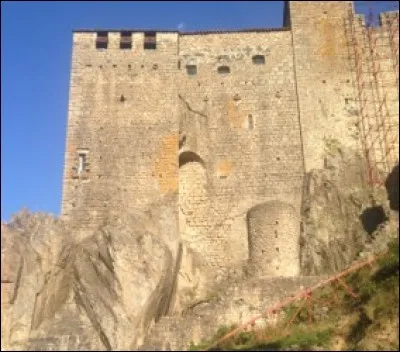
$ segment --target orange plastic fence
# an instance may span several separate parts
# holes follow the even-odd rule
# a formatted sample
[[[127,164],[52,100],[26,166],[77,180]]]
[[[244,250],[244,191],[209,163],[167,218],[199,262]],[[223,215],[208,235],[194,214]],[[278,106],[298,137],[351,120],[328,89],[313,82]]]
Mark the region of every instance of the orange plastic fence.
[[[254,325],[257,320],[262,318],[268,315],[268,314],[275,313],[290,304],[300,299],[305,298],[306,300],[310,298],[312,292],[335,282],[341,284],[344,288],[351,296],[356,297],[358,296],[343,282],[342,278],[352,272],[359,270],[367,265],[371,265],[380,255],[371,257],[367,260],[357,263],[351,266],[345,270],[328,278],[329,279],[324,280],[310,288],[306,288],[302,290],[294,296],[289,297],[278,302],[274,305],[268,309],[262,314],[257,315],[246,322],[225,335],[212,345],[205,350],[207,351],[216,347],[228,339],[234,336],[243,330],[250,325]]]

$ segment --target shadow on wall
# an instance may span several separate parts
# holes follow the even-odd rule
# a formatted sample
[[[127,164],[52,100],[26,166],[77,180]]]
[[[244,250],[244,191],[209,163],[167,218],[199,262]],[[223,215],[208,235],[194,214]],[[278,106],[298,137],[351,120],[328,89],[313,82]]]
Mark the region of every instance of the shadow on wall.
[[[382,206],[374,206],[366,209],[363,212],[360,216],[360,219],[364,228],[366,232],[370,235],[378,229],[379,225],[383,223],[389,219],[386,215]],[[399,165],[396,165],[392,170],[388,176],[385,182],[385,186],[387,193],[387,195],[391,209],[397,211],[399,210]]]
[[[385,182],[385,186],[390,204],[390,208],[393,210],[399,211],[399,164],[397,164],[392,170],[388,176]]]
[[[189,162],[197,162],[201,164],[204,168],[204,162],[202,158],[197,154],[193,152],[189,151],[188,151],[181,153],[179,156],[179,167],[181,167]]]
[[[365,231],[370,235],[375,231],[378,229],[379,225],[383,223],[389,219],[387,217],[382,206],[374,206],[366,209],[363,212],[360,216],[361,221]]]

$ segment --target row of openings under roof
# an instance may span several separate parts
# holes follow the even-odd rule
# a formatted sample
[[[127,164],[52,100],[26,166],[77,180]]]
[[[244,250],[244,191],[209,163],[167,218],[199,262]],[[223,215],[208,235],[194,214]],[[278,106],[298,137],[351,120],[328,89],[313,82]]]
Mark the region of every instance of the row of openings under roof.
[[[149,49],[153,50],[156,49],[156,31],[148,31],[144,33],[144,49]],[[132,49],[132,32],[128,31],[121,31],[120,34],[120,49]],[[108,32],[104,31],[99,31],[101,32],[97,32],[96,43],[96,49],[108,49]]]
[[[252,60],[253,64],[258,65],[264,65],[265,63],[265,56],[263,55],[253,55]],[[191,64],[187,64],[186,67],[187,74],[192,76],[197,74],[197,65]],[[220,75],[225,75],[230,73],[230,67],[226,65],[222,65],[224,66],[218,66],[217,71]]]

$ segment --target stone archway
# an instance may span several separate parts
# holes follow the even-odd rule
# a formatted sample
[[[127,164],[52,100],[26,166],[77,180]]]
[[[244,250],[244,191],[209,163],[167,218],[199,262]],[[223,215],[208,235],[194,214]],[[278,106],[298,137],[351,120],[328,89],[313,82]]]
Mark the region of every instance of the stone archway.
[[[204,169],[205,165],[203,160],[197,153],[190,151],[183,151],[179,156],[179,168],[180,168],[186,164],[189,163],[199,163]]]
[[[207,228],[205,224],[208,217],[208,211],[209,201],[207,193],[207,178],[205,164],[202,158],[196,153],[190,151],[186,151],[180,154],[179,159],[179,217],[180,233],[184,241],[188,243],[196,251],[204,253],[205,247],[205,241],[207,234]]]

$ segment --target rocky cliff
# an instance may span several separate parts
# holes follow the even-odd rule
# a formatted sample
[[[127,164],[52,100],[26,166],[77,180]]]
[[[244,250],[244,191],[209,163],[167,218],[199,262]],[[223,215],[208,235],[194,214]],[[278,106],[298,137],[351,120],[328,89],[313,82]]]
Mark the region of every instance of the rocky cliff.
[[[62,222],[44,214],[33,214],[23,211],[15,216],[8,225],[3,224],[1,233],[2,255],[2,318],[2,348],[36,350],[94,350],[135,349],[152,321],[167,313],[174,290],[176,263],[179,245],[173,214],[160,213],[157,222],[143,216],[130,215],[115,220],[111,219],[81,241],[76,242],[73,235]]]

